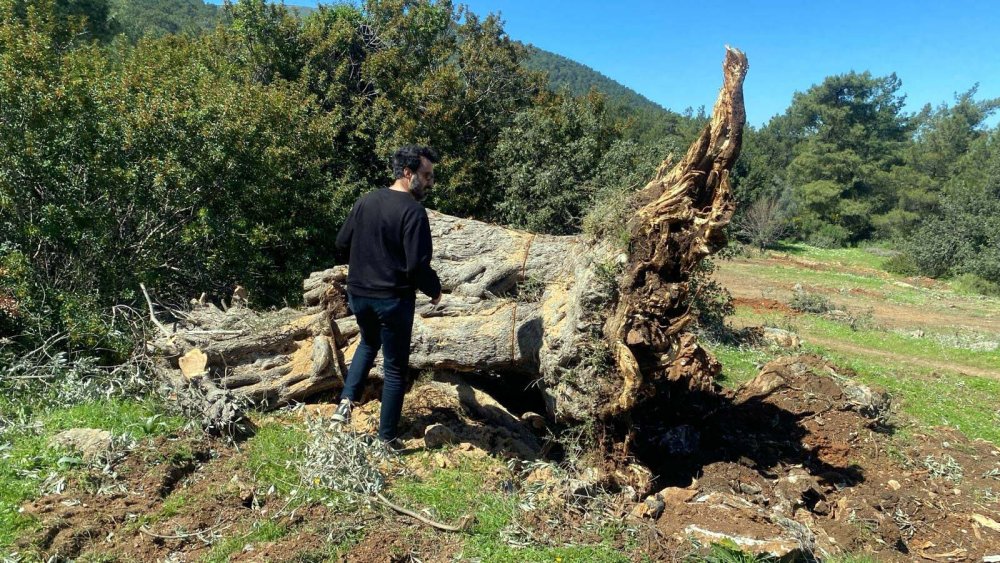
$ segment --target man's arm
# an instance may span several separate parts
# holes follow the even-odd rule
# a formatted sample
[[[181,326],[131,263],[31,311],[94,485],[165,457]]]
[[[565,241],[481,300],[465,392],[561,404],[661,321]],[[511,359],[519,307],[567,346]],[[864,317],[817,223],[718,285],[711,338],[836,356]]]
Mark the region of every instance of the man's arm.
[[[408,216],[404,224],[403,241],[407,275],[411,283],[418,289],[436,302],[441,296],[441,285],[438,275],[430,266],[433,252],[431,233],[426,212],[421,208]]]

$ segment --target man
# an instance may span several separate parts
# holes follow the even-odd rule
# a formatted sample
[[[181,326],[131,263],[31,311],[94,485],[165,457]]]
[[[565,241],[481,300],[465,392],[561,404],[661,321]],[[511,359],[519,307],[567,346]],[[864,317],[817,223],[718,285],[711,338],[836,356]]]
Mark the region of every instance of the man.
[[[408,145],[399,149],[391,159],[396,181],[389,187],[376,190],[361,197],[354,205],[336,240],[337,249],[349,251],[349,270],[347,282],[348,301],[360,328],[360,340],[348,372],[340,403],[332,417],[336,421],[348,423],[353,405],[358,399],[380,348],[383,354],[383,385],[379,431],[379,438],[391,445],[396,441],[410,350],[410,341],[415,310],[415,290],[424,292],[436,306],[441,298],[441,284],[435,271],[431,268],[432,240],[426,211],[420,203],[434,183],[433,168],[439,157],[428,147]]]

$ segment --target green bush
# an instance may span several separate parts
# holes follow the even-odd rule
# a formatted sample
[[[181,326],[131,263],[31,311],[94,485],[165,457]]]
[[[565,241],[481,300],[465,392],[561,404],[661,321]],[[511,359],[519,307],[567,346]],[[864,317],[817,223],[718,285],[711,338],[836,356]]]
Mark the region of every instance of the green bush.
[[[901,252],[887,259],[882,266],[886,271],[900,275],[909,276],[919,275],[920,270],[916,261],[909,253]]]
[[[847,245],[851,239],[851,233],[843,226],[834,224],[824,223],[813,232],[808,235],[806,239],[808,244],[822,248],[841,248]]]
[[[990,296],[1000,296],[1000,283],[987,280],[975,274],[961,274],[949,280],[953,286],[960,291]]]
[[[833,305],[829,299],[823,295],[805,291],[801,289],[797,289],[794,293],[788,305],[795,311],[819,314],[825,313],[834,309]]]

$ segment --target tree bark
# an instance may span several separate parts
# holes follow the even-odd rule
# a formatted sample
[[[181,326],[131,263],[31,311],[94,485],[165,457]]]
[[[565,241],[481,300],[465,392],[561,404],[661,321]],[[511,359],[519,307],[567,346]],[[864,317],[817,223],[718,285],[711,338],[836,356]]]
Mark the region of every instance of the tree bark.
[[[739,153],[744,116],[742,85],[748,63],[741,52],[728,48],[724,65],[724,82],[710,122],[677,166],[661,165],[648,185],[636,194],[629,224],[630,242],[627,250],[579,236],[555,236],[530,233],[429,211],[435,254],[433,264],[441,278],[445,296],[437,308],[419,295],[409,363],[415,369],[498,375],[520,384],[530,380],[542,391],[549,415],[558,420],[608,419],[626,414],[678,384],[693,389],[708,389],[720,366],[685,329],[690,323],[688,280],[700,260],[726,245],[723,229],[735,210],[727,175]],[[347,305],[345,289],[346,267],[340,266],[312,274],[304,283],[304,309],[257,313],[239,305],[224,311],[197,302],[168,335],[151,342],[166,378],[183,388],[189,379],[179,370],[179,359],[197,348],[209,356],[204,375],[227,391],[263,406],[278,406],[340,387],[358,341],[358,330]]]

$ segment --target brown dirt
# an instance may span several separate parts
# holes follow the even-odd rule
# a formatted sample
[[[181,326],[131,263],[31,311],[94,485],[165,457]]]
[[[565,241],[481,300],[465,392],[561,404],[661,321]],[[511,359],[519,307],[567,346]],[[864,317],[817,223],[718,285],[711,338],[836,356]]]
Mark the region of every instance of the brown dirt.
[[[904,444],[891,438],[891,431],[856,404],[849,379],[836,379],[852,375],[813,356],[779,359],[764,368],[765,373],[733,394],[732,398],[701,419],[699,449],[690,455],[671,455],[662,473],[673,487],[664,490],[665,512],[655,523],[662,534],[671,539],[660,555],[676,552],[690,535],[709,532],[766,545],[807,546],[817,555],[848,552],[873,554],[878,561],[909,561],[921,558],[937,561],[977,561],[1000,550],[1000,532],[978,522],[1000,522],[1000,480],[993,474],[1000,471],[1000,450],[985,441],[971,441],[948,429],[936,430]],[[925,462],[930,456],[940,463],[950,458],[962,469],[962,476],[954,481],[932,474]]]
[[[542,545],[599,544],[601,523],[624,520],[635,531],[610,540],[631,559],[677,560],[696,549],[688,538],[696,537],[707,543],[728,537],[747,544],[750,550],[803,553],[804,547],[816,554],[870,553],[880,561],[977,561],[1000,550],[1000,533],[989,525],[1000,520],[1000,452],[995,446],[941,429],[905,442],[893,438],[886,421],[883,394],[859,394],[848,373],[814,356],[779,359],[739,391],[687,395],[681,408],[633,422],[639,444],[635,454],[660,477],[646,490],[659,491],[666,509],[657,519],[630,517],[636,502],[626,490],[598,490],[611,482],[596,464],[604,484],[592,488],[597,500],[580,501],[580,493],[567,494],[567,481],[541,469],[522,479],[495,462],[499,471],[485,479],[484,490],[494,492],[550,486],[553,493],[533,511],[518,512],[517,523]],[[125,491],[104,496],[92,492],[94,480],[78,479],[62,495],[50,495],[24,505],[26,512],[39,518],[40,528],[17,545],[22,552],[66,559],[96,554],[128,560],[196,560],[210,553],[210,541],[247,535],[255,522],[273,518],[289,532],[280,539],[255,543],[232,556],[235,561],[286,561],[328,556],[330,546],[350,537],[355,542],[340,560],[353,562],[452,561],[462,553],[466,535],[439,532],[383,508],[363,509],[350,514],[334,513],[319,504],[282,511],[286,500],[255,487],[239,448],[204,436],[178,439],[160,439],[136,449],[114,469]],[[473,422],[450,406],[432,410],[432,392],[410,393],[405,416],[411,429],[431,421],[467,427]],[[470,445],[424,455],[413,437],[414,453],[408,460],[426,472],[442,466],[455,467],[465,455],[483,456],[499,443],[483,438],[481,447]],[[693,448],[662,437],[677,434],[669,427],[651,427],[652,419],[688,426]],[[932,474],[927,460],[961,467],[962,476],[953,480]],[[378,410],[375,402],[358,410],[357,425],[370,425]],[[164,511],[165,500],[187,498],[175,512]],[[323,414],[331,407],[324,405],[309,409]],[[494,456],[512,456],[512,452],[493,451]]]
[[[919,328],[952,331],[961,329],[1000,335],[1000,319],[996,316],[978,316],[982,303],[974,298],[942,293],[942,298],[920,306],[889,302],[884,292],[863,288],[848,288],[844,294],[828,287],[808,286],[809,291],[828,295],[833,302],[850,310],[861,311],[871,310],[874,323],[892,329],[908,329]],[[753,275],[753,270],[763,267],[788,265],[823,271],[849,272],[885,280],[891,284],[890,276],[884,272],[854,267],[850,268],[834,264],[823,264],[784,257],[771,257],[763,259],[720,261],[713,277],[730,291],[736,301],[743,300],[758,313],[773,312],[767,308],[759,309],[753,304],[763,301],[787,302],[792,298],[795,282],[775,283],[763,277]],[[938,290],[945,288],[940,282],[925,279],[907,279],[910,285]],[[785,311],[772,310],[778,314]]]
[[[734,297],[733,302],[734,306],[738,307],[742,306],[751,308],[754,312],[759,314],[768,313],[780,313],[790,315],[795,315],[800,313],[790,308],[787,304],[773,299],[740,297]]]

